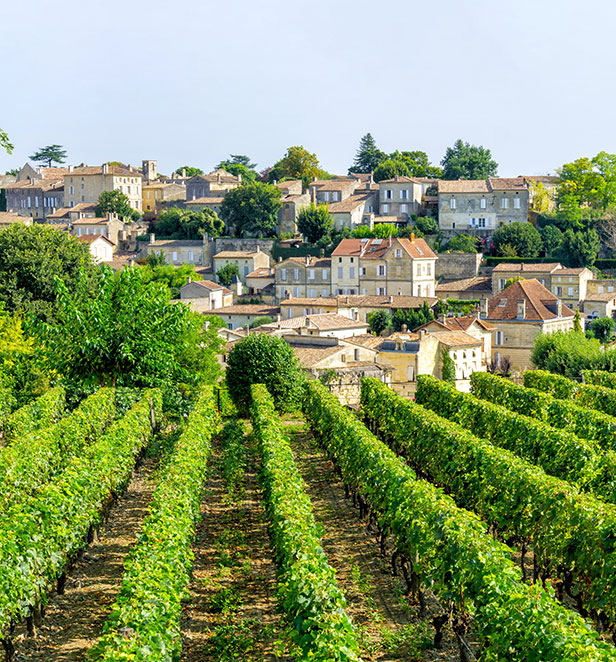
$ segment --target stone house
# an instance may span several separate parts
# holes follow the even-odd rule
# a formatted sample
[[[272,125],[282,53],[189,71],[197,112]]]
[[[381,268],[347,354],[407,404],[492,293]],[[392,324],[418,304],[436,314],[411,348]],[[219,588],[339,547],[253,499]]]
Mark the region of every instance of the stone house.
[[[125,224],[116,215],[110,214],[106,217],[100,218],[80,218],[71,222],[71,234],[76,236],[101,235],[109,239],[117,246],[124,234]]]
[[[385,216],[389,215],[401,218],[409,218],[411,214],[418,214],[422,203],[423,187],[421,182],[409,177],[396,175],[393,179],[383,180],[378,183],[379,189],[379,211],[380,215]]]
[[[281,205],[278,215],[278,235],[289,234],[295,236],[297,233],[297,218],[302,208],[309,206],[310,202],[310,196],[309,192],[303,192],[302,180],[290,180],[282,182],[276,183],[282,192]]]
[[[186,199],[186,186],[182,184],[173,182],[167,182],[150,181],[142,183],[142,208],[143,212],[156,212],[160,207],[163,202],[176,201],[180,201],[184,202]]]
[[[446,331],[462,331],[476,339],[481,343],[481,365],[485,368],[492,355],[492,345],[493,337],[496,327],[492,324],[480,318],[479,308],[476,313],[463,316],[449,316],[441,315],[436,319],[429,322],[419,327],[415,331],[423,329],[430,333]]]
[[[270,257],[257,246],[256,251],[223,251],[219,252],[213,256],[213,270],[214,274],[224,267],[228,264],[234,264],[238,267],[240,279],[244,282],[249,273],[253,272],[258,268],[270,268]]]
[[[607,317],[616,318],[616,292],[612,291],[599,293],[595,292],[587,294],[587,298],[582,303],[580,307],[580,312],[582,312],[587,319],[595,319],[599,317]]]
[[[359,179],[352,177],[337,177],[326,180],[319,180],[315,177],[309,185],[310,200],[316,204],[328,204],[343,201],[350,197],[361,184]]]
[[[167,263],[176,266],[183,264],[191,264],[204,267],[209,265],[205,261],[204,245],[204,241],[200,240],[155,240],[155,233],[150,233],[150,240],[142,250],[145,250],[146,255],[162,253]]]
[[[6,198],[6,210],[12,212],[35,219],[44,219],[64,205],[64,187],[62,177],[54,178],[49,177],[33,179],[28,178],[5,186]]]
[[[588,282],[594,278],[593,272],[585,267],[580,268],[564,268],[557,270],[551,274],[551,290],[565,305],[571,308],[579,308],[581,302],[587,298]]]
[[[332,253],[331,290],[333,294],[366,295],[398,295],[435,297],[435,272],[436,256],[423,238],[415,238],[412,234],[411,238],[363,239],[343,239]]]
[[[113,253],[115,248],[115,244],[105,236],[100,234],[96,235],[92,234],[93,235],[82,235],[77,237],[77,240],[88,245],[89,250],[95,262],[100,263],[110,263],[113,259]]]
[[[329,211],[332,217],[335,229],[340,230],[346,227],[352,230],[362,224],[372,228],[375,218],[375,214],[378,208],[378,193],[374,191],[357,190],[353,195],[339,202],[333,202],[328,204]]]
[[[307,297],[312,298],[320,296],[326,297],[330,295],[331,281],[331,258],[304,257],[292,257],[274,264],[275,280],[275,295],[278,301],[282,301],[288,297]]]
[[[74,168],[69,166],[68,171],[64,176],[64,206],[73,207],[80,203],[96,203],[102,192],[117,190],[125,194],[128,198],[131,208],[141,213],[142,209],[142,182],[143,176],[140,171],[117,166],[104,164],[100,166],[91,166]]]
[[[11,212],[0,212],[0,230],[8,228],[16,223],[20,223],[26,225],[32,225],[32,219],[28,217],[21,216],[15,213]]]
[[[251,324],[256,318],[267,316],[276,319],[280,312],[280,308],[276,306],[263,305],[257,304],[239,304],[237,305],[227,306],[207,311],[201,311],[204,316],[211,315],[216,315],[222,319],[231,330],[241,328]]]
[[[475,234],[479,236],[488,236],[502,225],[517,221],[528,222],[529,187],[523,177],[516,178],[489,178],[485,180],[438,180],[438,200],[439,226],[441,231],[449,235],[462,232]]]
[[[275,280],[275,272],[274,268],[268,267],[260,267],[247,274],[245,278],[245,285],[247,290],[247,294],[252,295],[263,295],[261,294],[272,292],[272,296],[275,296],[274,286]]]
[[[279,314],[277,321],[260,326],[258,330],[278,335],[284,335],[291,333],[306,336],[349,338],[366,334],[368,330],[368,323],[357,321],[347,316],[330,312],[322,314],[314,314],[284,319]]]
[[[242,181],[241,175],[236,176],[222,169],[219,169],[205,175],[196,175],[190,178],[186,182],[186,201],[195,201],[204,198],[212,198],[210,197],[222,198],[227,192],[240,186]]]
[[[492,358],[498,363],[505,357],[509,357],[513,371],[525,370],[531,366],[531,354],[535,338],[541,333],[551,333],[557,331],[566,331],[572,329],[574,324],[574,311],[564,305],[560,299],[535,279],[517,281],[487,301],[487,310],[482,311],[481,318],[495,326],[494,339],[492,350]]]
[[[492,295],[492,279],[488,276],[477,276],[470,278],[449,282],[439,283],[435,289],[435,293],[438,298],[445,300],[449,298],[457,300],[488,300]]]
[[[500,263],[493,268],[492,275],[492,293],[496,294],[505,288],[507,281],[514,278],[519,278],[527,280],[536,279],[545,287],[550,290],[552,289],[552,275],[564,267],[559,263]]]
[[[192,299],[201,299],[200,306],[210,310],[233,305],[233,293],[227,288],[210,280],[190,281],[180,288],[180,299],[183,300]]]

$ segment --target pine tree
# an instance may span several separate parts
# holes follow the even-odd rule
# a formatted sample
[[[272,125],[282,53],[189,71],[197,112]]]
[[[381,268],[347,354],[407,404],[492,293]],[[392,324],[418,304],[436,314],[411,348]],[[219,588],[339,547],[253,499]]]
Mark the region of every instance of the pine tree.
[[[369,132],[361,138],[359,148],[356,154],[355,159],[352,165],[349,169],[349,173],[362,173],[366,174],[374,171],[379,164],[387,158],[386,154],[377,148],[375,141],[371,134]]]

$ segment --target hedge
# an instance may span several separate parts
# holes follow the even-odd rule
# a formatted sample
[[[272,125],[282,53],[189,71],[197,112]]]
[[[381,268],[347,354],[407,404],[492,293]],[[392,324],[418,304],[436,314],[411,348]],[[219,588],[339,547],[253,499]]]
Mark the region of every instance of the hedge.
[[[28,404],[21,407],[8,416],[0,426],[7,441],[11,441],[16,438],[52,424],[61,418],[65,408],[65,389],[61,387],[54,387]]]
[[[616,389],[616,373],[600,370],[583,370],[582,373],[584,383],[588,384],[592,384],[609,388]]]

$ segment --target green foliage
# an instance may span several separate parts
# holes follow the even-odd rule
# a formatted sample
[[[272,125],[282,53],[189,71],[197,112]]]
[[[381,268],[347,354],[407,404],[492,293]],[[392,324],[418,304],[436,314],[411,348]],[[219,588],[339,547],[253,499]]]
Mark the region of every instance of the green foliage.
[[[377,182],[392,179],[396,176],[400,176],[411,177],[410,172],[405,162],[399,159],[386,158],[375,169],[373,175],[374,181]]]
[[[563,234],[557,226],[552,224],[548,224],[540,228],[539,231],[543,244],[544,249],[546,256],[551,257],[555,256],[559,253],[563,240]]]
[[[466,179],[476,180],[477,179],[485,179],[489,177],[495,177],[497,174],[498,165],[492,158],[490,150],[480,146],[476,146],[465,143],[459,139],[454,143],[453,147],[448,147],[441,163],[443,170],[443,179],[449,180]]]
[[[226,380],[230,395],[240,415],[245,414],[248,410],[251,399],[250,389],[253,384],[264,383],[270,392],[279,411],[289,411],[297,408],[301,385],[304,379],[301,368],[292,348],[282,338],[260,334],[250,334],[235,344],[227,359]]]
[[[595,319],[590,323],[586,333],[590,337],[595,338],[604,344],[612,341],[614,337],[614,331],[616,327],[616,322],[610,317],[604,317]]]
[[[559,216],[575,221],[585,220],[593,212],[603,212],[616,203],[616,155],[601,152],[591,159],[585,157],[565,164],[557,171],[561,180],[558,189],[557,203]]]
[[[353,163],[349,169],[349,174],[354,173],[362,173],[367,174],[375,170],[379,164],[387,158],[386,154],[377,148],[375,140],[371,134],[368,133],[361,138],[358,150]]]
[[[382,531],[392,538],[396,549],[408,559],[414,559],[412,570],[415,579],[468,618],[473,617],[473,628],[483,643],[482,658],[486,660],[514,659],[519,662],[534,662],[538,660],[609,660],[613,654],[608,645],[599,642],[590,625],[570,610],[557,604],[539,584],[528,586],[520,580],[519,569],[511,559],[511,550],[488,535],[485,524],[474,515],[457,507],[453,499],[431,484],[417,479],[412,469],[376,438],[320,384],[314,380],[306,383],[305,414],[316,437],[335,461],[345,483],[360,494],[377,518]],[[399,438],[395,429],[400,417],[390,411],[388,398],[395,397],[391,390],[376,380],[365,379],[362,383],[362,408],[372,421],[381,421]],[[403,412],[406,407],[431,414],[418,405],[396,398],[395,405]],[[463,469],[466,460],[456,466]],[[402,421],[401,428],[409,427]]]
[[[438,220],[432,216],[418,216],[415,222],[415,227],[423,234],[437,234],[439,231],[439,227]]]
[[[197,210],[182,209],[173,207],[161,212],[155,225],[155,232],[157,237],[166,239],[199,240],[206,234],[211,237],[218,237],[222,235],[225,229],[224,224],[215,211],[209,209]]]
[[[226,287],[230,286],[236,276],[239,276],[239,266],[235,263],[229,262],[222,267],[216,274],[219,283]]]
[[[586,337],[582,332],[570,331],[565,332],[560,331],[552,334],[541,334],[536,337],[531,355],[532,364],[537,368],[562,375],[574,379],[579,379],[582,370],[603,368],[615,354],[613,350],[603,351],[598,340]]]
[[[581,407],[567,400],[556,399],[551,395],[529,387],[520,386],[508,380],[483,373],[473,373],[471,380],[473,394],[478,397],[503,406],[512,411],[544,421],[550,426],[564,429],[580,438],[597,441],[603,449],[616,450],[616,419],[587,407]]]
[[[236,176],[241,176],[244,183],[248,183],[256,181],[257,177],[257,173],[255,171],[256,164],[251,162],[250,158],[245,155],[235,155],[231,154],[229,159],[221,161],[216,167],[216,169],[222,169]]]
[[[130,206],[130,202],[128,196],[119,190],[108,190],[102,192],[99,196],[96,208],[96,216],[101,217],[105,214],[111,213],[115,214],[122,220],[128,223],[140,219],[140,214]]]
[[[532,543],[540,570],[546,577],[563,578],[568,572],[573,578],[581,601],[588,608],[599,608],[611,622],[616,615],[616,604],[612,596],[616,589],[611,579],[615,552],[612,546],[606,549],[605,541],[616,537],[616,512],[613,507],[552,476],[508,451],[476,437],[456,424],[445,420],[422,406],[400,397],[380,382],[371,380],[366,396],[362,395],[362,409],[367,417],[413,466],[417,466],[437,485],[452,494],[460,506],[472,510],[497,529],[503,537]],[[547,655],[533,649],[529,659],[564,659],[561,655]],[[551,627],[561,627],[560,621],[555,618]],[[553,610],[566,609],[551,602]],[[523,659],[514,653],[512,659]],[[510,609],[508,618],[514,617]]]
[[[197,175],[203,175],[204,171],[200,168],[188,166],[181,166],[174,171],[175,174],[181,175],[183,170],[187,178],[193,177]]]
[[[6,132],[0,129],[0,147],[5,150],[9,154],[11,154],[14,148],[14,146],[10,141],[8,136]],[[11,174],[8,171],[7,174]]]
[[[445,252],[449,252],[478,253],[479,241],[476,237],[460,233],[453,236],[444,247]]]
[[[278,213],[280,208],[282,192],[277,186],[260,182],[253,182],[236,188],[230,191],[224,196],[221,208],[221,216],[228,228],[233,228],[236,236],[240,237],[253,235],[270,237],[275,236],[278,222]]]
[[[240,501],[243,495],[243,485],[247,461],[247,456],[244,438],[245,432],[244,424],[236,420],[232,420],[226,424],[221,433],[221,444],[223,452],[223,474],[226,485],[228,495],[232,501]]]
[[[121,419],[111,425],[103,436],[71,459],[59,478],[44,485],[35,498],[25,500],[2,512],[0,521],[0,631],[5,632],[10,622],[19,620],[30,613],[31,608],[45,601],[46,593],[79,551],[87,545],[87,533],[100,524],[102,516],[101,507],[122,491],[130,479],[136,458],[151,436],[153,429],[161,421],[162,409],[160,392],[147,390],[138,403]]]
[[[66,159],[66,152],[61,145],[53,144],[41,148],[28,158],[35,162],[45,164],[49,167],[51,167],[53,162],[60,164],[64,163]]]
[[[515,256],[526,257],[537,257],[542,247],[542,243],[541,236],[536,228],[531,224],[527,222],[515,222],[502,225],[495,231],[492,238],[495,250],[498,255],[506,255],[505,247],[509,245],[515,252]]]
[[[191,548],[196,524],[200,517],[200,504],[211,452],[211,439],[218,426],[218,415],[215,409],[211,389],[208,388],[198,400],[164,470],[153,496],[141,535],[126,560],[121,590],[103,630],[103,635],[92,652],[99,661],[127,662],[146,659],[150,662],[166,662],[180,657],[181,643],[180,621],[182,610],[182,603],[191,575],[193,556]],[[123,628],[132,628],[130,638],[123,633]]]
[[[184,305],[171,303],[169,289],[161,283],[149,282],[143,268],[133,267],[114,273],[105,268],[101,270],[94,294],[90,294],[82,283],[72,295],[62,282],[58,282],[58,302],[56,323],[42,325],[38,332],[48,349],[48,361],[74,393],[87,392],[99,385],[138,387],[160,387],[164,393],[166,409],[177,409],[200,388],[201,384],[214,382],[221,372],[215,357],[222,344],[214,330],[203,331],[203,318]]]
[[[380,223],[374,225],[372,229],[365,225],[359,225],[352,230],[349,234],[349,237],[356,238],[381,238],[398,237],[401,233],[399,229],[394,225],[387,223]],[[346,238],[348,237],[340,237],[339,239]]]
[[[408,332],[434,319],[434,314],[426,301],[424,301],[421,308],[417,310],[409,309],[396,309],[393,314],[392,319],[392,325],[394,332],[398,332],[402,330],[402,326],[406,324]]]
[[[64,413],[66,392],[63,387],[56,387],[51,389],[31,402],[18,409],[0,423],[0,429],[8,441],[16,440],[29,435],[37,430],[51,425],[60,419]]]
[[[304,237],[305,241],[311,243],[315,243],[324,238],[328,238],[334,227],[334,222],[327,205],[323,204],[316,205],[312,203],[307,207],[303,207],[298,214],[297,223],[298,230]]]
[[[377,310],[367,314],[367,320],[370,332],[378,336],[382,335],[382,333],[390,327],[392,323],[392,318],[388,311],[382,310]]]
[[[274,322],[274,318],[265,315],[265,316],[256,317],[250,324],[249,327],[250,329],[266,324],[270,324]]]
[[[556,255],[570,267],[589,267],[593,265],[597,258],[601,245],[597,232],[593,229],[580,231],[576,231],[569,229],[564,232],[562,241]]]
[[[462,393],[429,375],[419,375],[415,400],[441,416],[457,423],[477,436],[490,440],[495,445],[506,449],[540,467],[547,473],[577,485],[583,490],[613,503],[616,499],[616,454],[612,451],[604,452],[597,442],[578,438],[568,430],[556,429],[543,422],[466,393]],[[506,380],[490,375],[492,380]]]
[[[441,378],[443,381],[455,384],[456,378],[455,363],[446,347],[443,347],[441,351]]]
[[[575,313],[573,330],[578,333],[582,331],[581,320],[581,316],[579,310],[576,310]]]
[[[164,265],[150,266],[149,259],[147,264],[141,267],[144,272],[144,282],[152,282],[150,281],[164,283],[169,289],[170,295],[172,299],[178,299],[181,287],[187,284],[189,280],[194,281],[199,279],[196,273],[194,265],[190,264],[182,264],[177,267],[170,265]]]
[[[69,292],[74,292],[78,282],[86,281],[90,287],[98,270],[86,245],[78,241],[73,237],[50,226],[35,224],[31,226],[20,224],[12,224],[9,228],[0,232],[0,302],[4,302],[6,309],[10,312],[21,310],[27,314],[31,314],[41,319],[49,319],[53,318],[57,295],[54,284],[54,278],[62,278]]]
[[[301,650],[301,659],[329,662],[360,662],[359,648],[353,626],[345,611],[346,605],[344,595],[336,583],[334,570],[328,563],[320,542],[320,532],[313,515],[310,499],[306,493],[303,481],[295,465],[291,448],[282,431],[281,423],[272,398],[263,384],[253,384],[252,389],[252,403],[251,410],[254,432],[263,461],[263,480],[267,512],[271,523],[272,540],[280,570],[279,591],[281,606],[292,628],[292,638]]]
[[[0,453],[0,509],[3,511],[32,496],[47,482],[64,468],[70,459],[81,452],[86,444],[90,444],[98,438],[115,413],[115,392],[111,389],[101,389],[86,399],[70,414],[53,425],[58,413],[53,414],[53,409],[59,409],[58,404],[63,406],[63,389],[54,389],[48,392],[51,397],[53,391],[61,392],[62,398],[56,398],[56,402],[50,402],[49,397],[45,404],[48,411],[44,411],[41,402],[35,403],[42,415],[40,424],[26,429],[22,428],[9,445],[3,448]]]
[[[289,147],[284,157],[274,164],[268,175],[270,183],[275,180],[280,181],[286,179],[301,179],[306,189],[314,176],[318,179],[329,179],[331,176],[321,168],[316,154],[308,152],[303,146],[293,146]]]

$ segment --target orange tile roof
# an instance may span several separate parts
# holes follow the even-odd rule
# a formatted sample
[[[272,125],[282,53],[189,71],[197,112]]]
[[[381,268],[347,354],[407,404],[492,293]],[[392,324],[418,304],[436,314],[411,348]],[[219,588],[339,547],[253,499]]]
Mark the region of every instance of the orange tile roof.
[[[103,165],[99,166],[88,166],[75,168],[70,172],[63,173],[67,176],[78,176],[101,175],[103,171]],[[127,177],[134,177],[143,178],[141,171],[131,170],[117,166],[107,166],[107,174],[111,175]]]
[[[563,266],[559,263],[500,263],[493,268],[493,272],[531,272],[529,273],[540,272],[551,273],[556,271],[560,272]]]
[[[100,234],[87,234],[85,235],[77,236],[76,239],[81,242],[90,244],[98,239],[102,239],[115,246],[115,243],[105,236]]]
[[[460,347],[477,345],[481,345],[482,341],[462,331],[440,331],[429,334],[436,338],[437,338],[439,342],[449,347]]]
[[[487,320],[518,320],[517,305],[519,300],[525,300],[525,315],[524,320],[543,321],[557,318],[557,307],[559,299],[535,279],[517,281],[493,297],[488,302],[488,311]],[[562,317],[567,318],[574,316],[574,311],[562,304]]]
[[[412,240],[408,238],[390,238],[388,239],[343,239],[338,245],[332,253],[332,256],[355,256],[368,259],[383,259],[388,252],[395,247],[402,247],[410,257],[417,258],[436,258],[435,254],[422,237]]]

